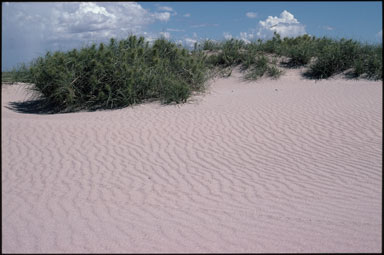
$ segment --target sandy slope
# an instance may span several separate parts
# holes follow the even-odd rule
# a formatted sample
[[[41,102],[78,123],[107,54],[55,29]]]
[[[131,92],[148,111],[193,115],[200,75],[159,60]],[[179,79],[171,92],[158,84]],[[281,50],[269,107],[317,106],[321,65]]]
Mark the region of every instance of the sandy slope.
[[[196,96],[186,104],[166,106],[153,103],[111,111],[88,112],[48,115],[19,113],[8,108],[8,103],[28,99],[23,85],[2,86],[2,228],[3,252],[202,252],[381,252],[382,206],[382,82],[333,79],[320,81],[302,80],[296,70],[289,70],[278,80],[262,80],[251,83],[240,82],[237,74],[227,79],[216,80],[207,94]]]

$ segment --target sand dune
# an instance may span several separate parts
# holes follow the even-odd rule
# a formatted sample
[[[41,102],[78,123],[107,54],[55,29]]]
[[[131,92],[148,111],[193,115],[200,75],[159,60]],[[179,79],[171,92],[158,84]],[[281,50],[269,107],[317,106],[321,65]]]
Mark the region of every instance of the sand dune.
[[[215,79],[207,93],[194,96],[187,104],[163,106],[157,103],[150,103],[118,110],[61,114],[34,114],[15,111],[10,103],[28,100],[27,85],[2,85],[2,231],[3,253],[70,253],[99,252],[103,253],[182,252],[380,252],[382,248],[382,82],[336,79],[317,81],[300,79],[299,70],[289,70],[278,80],[265,79],[255,82],[241,82],[238,73],[227,79]]]

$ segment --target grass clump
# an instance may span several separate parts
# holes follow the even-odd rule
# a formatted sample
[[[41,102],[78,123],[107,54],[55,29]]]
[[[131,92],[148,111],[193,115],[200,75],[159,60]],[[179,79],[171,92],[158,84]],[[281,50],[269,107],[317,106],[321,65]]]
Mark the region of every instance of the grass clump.
[[[314,63],[309,66],[309,69],[306,75],[311,78],[320,79],[328,78],[333,75],[341,73],[352,68],[351,74],[355,77],[364,77],[370,79],[382,79],[382,45],[364,45],[357,41],[344,39],[336,40],[324,38],[314,40],[312,48],[312,55],[315,59]]]
[[[202,50],[213,51],[219,50],[221,47],[219,43],[212,40],[204,40],[200,46],[199,44],[199,48]]]
[[[281,75],[282,71],[281,71],[277,68],[275,64],[271,64],[267,57],[264,55],[259,55],[249,64],[247,61],[245,65],[243,65],[244,70],[246,70],[246,73],[244,77],[247,80],[255,80],[265,75],[265,74],[270,77],[274,78],[278,78]]]
[[[245,45],[243,41],[234,39],[231,39],[221,43],[219,53],[215,55],[210,56],[209,62],[215,64],[213,65],[218,65],[224,68],[237,65],[241,63],[243,58],[243,54],[242,54],[241,50],[244,49],[244,45]]]
[[[7,72],[2,72],[2,83],[11,83],[15,82],[13,80],[12,72],[6,71]]]
[[[101,43],[98,47],[94,44],[89,47],[67,52],[49,52],[43,57],[38,58],[32,62],[28,71],[31,79],[35,85],[34,89],[39,92],[46,103],[55,107],[56,111],[73,111],[83,109],[116,108],[142,102],[148,99],[157,99],[164,103],[174,102],[178,103],[186,101],[193,91],[202,90],[205,79],[206,67],[203,54],[197,52],[192,54],[186,50],[163,38],[156,40],[151,47],[144,41],[144,37],[137,38],[133,35],[125,40],[117,42],[114,38],[106,45]]]
[[[353,74],[355,77],[364,76],[369,79],[373,79],[375,80],[382,79],[382,45],[376,46],[369,45],[365,45],[361,47],[360,53],[354,61],[352,66],[354,70]]]
[[[280,36],[278,33],[274,32],[274,35],[272,39],[265,42],[259,41],[259,47],[258,45],[259,50],[266,53],[275,54],[280,56],[282,52],[282,41]]]
[[[12,84],[17,82],[21,82],[28,83],[32,82],[31,74],[28,66],[24,64],[20,64],[18,67],[14,68],[10,71],[6,72],[2,72],[2,83],[10,83]]]
[[[245,79],[254,80],[266,74],[269,76],[276,78],[281,74],[275,63],[271,63],[265,54],[259,40],[259,43],[246,44],[243,40],[231,39],[218,44],[219,48],[216,54],[211,55],[207,58],[207,62],[210,67],[218,68],[221,69],[221,73],[226,77],[230,76],[234,67],[240,66],[241,71],[245,72]]]
[[[306,74],[307,78],[323,79],[350,69],[354,77],[362,77],[370,79],[382,79],[382,45],[363,45],[355,40],[320,38],[305,35],[294,38],[281,39],[279,34],[275,33],[272,39],[267,41],[258,40],[250,43],[235,39],[218,42],[207,40],[200,44],[196,43],[193,52],[163,38],[157,39],[150,47],[143,37],[130,36],[124,40],[117,41],[113,38],[106,44],[101,43],[66,52],[48,52],[45,56],[37,58],[28,65],[21,65],[10,72],[2,72],[2,82],[26,82],[34,84],[34,89],[40,93],[43,100],[47,105],[52,105],[56,111],[74,111],[82,109],[117,108],[139,103],[151,99],[159,100],[164,103],[178,103],[185,102],[193,92],[203,90],[205,81],[219,73],[227,77],[231,75],[232,69],[238,66],[245,73],[244,78],[248,80],[254,80],[264,76],[278,78],[282,72],[277,66],[277,57],[288,57],[287,67],[305,66],[309,69]]]
[[[246,72],[245,79],[257,79],[265,74],[276,79],[281,73],[276,64],[261,56],[264,55],[271,57],[286,57],[284,61],[280,60],[282,65],[289,68],[304,67],[309,67],[305,75],[307,78],[322,79],[327,78],[333,75],[352,69],[353,76],[371,79],[382,79],[382,45],[363,45],[358,41],[343,39],[337,40],[324,37],[322,38],[315,38],[314,36],[304,35],[293,38],[287,37],[281,39],[280,35],[275,32],[273,38],[267,41],[258,40],[247,44],[243,40],[232,39],[216,44],[214,48],[209,42],[206,42],[205,49],[217,49],[216,54],[212,54],[206,59],[209,66],[219,68],[230,74],[227,70],[240,65],[242,70]]]
[[[314,39],[307,35],[303,35],[295,38],[290,38],[286,37],[281,44],[280,54],[288,57],[289,59],[287,65],[290,67],[298,67],[307,65],[315,54]]]
[[[359,45],[357,41],[341,39],[340,41],[334,41],[329,43],[323,47],[317,55],[317,59],[315,63],[310,66],[309,74],[314,78],[327,78],[334,74],[340,73],[352,67],[359,52]]]

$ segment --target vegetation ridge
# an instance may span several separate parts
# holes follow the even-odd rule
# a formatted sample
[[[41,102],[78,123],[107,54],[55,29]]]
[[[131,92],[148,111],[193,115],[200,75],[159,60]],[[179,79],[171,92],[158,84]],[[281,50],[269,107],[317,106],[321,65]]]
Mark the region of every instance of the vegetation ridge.
[[[44,104],[51,106],[55,112],[68,112],[86,109],[91,110],[96,109],[119,108],[142,102],[149,99],[155,99],[167,104],[172,102],[179,103],[185,102],[194,91],[203,91],[205,82],[214,75],[229,76],[233,68],[239,66],[246,80],[254,80],[264,76],[277,78],[283,73],[278,65],[290,68],[307,67],[306,77],[312,79],[324,79],[346,71],[349,77],[382,80],[382,45],[371,45],[345,39],[316,38],[306,35],[293,38],[282,38],[275,32],[273,39],[265,41],[259,40],[249,43],[235,39],[219,42],[208,40],[196,44],[192,51],[164,38],[157,39],[151,45],[142,37],[130,36],[126,39],[118,41],[112,38],[107,45],[102,43],[65,52],[48,52],[42,57],[35,59],[27,65],[23,64],[9,72],[2,72],[2,82],[26,82],[34,84],[33,90],[37,91]]]

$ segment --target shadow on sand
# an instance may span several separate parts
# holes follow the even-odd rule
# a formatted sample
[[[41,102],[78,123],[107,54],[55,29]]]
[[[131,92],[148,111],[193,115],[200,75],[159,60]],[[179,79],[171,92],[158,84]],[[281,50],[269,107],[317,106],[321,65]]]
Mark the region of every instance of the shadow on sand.
[[[58,112],[53,107],[44,103],[44,100],[28,100],[30,101],[18,102],[11,102],[10,101],[9,106],[5,106],[6,108],[14,111],[19,113],[32,114],[53,114]]]

